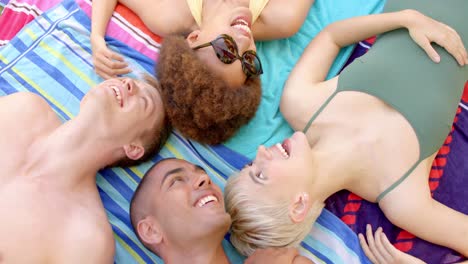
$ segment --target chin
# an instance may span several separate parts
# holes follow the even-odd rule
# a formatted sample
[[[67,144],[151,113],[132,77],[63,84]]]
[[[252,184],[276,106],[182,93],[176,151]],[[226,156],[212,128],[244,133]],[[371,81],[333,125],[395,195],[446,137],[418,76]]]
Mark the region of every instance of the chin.
[[[217,217],[212,218],[211,225],[218,230],[223,231],[224,233],[223,235],[228,232],[232,222],[231,219],[230,215],[227,213],[220,215]]]

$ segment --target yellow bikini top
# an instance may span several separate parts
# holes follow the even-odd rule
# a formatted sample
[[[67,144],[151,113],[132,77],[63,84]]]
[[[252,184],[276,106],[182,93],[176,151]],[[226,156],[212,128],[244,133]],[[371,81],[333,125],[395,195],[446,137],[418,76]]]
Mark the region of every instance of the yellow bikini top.
[[[203,0],[187,0],[187,3],[194,18],[198,26],[201,26],[202,22],[202,10]],[[260,15],[269,0],[250,0],[249,7],[252,13],[252,24],[255,23],[255,22]]]

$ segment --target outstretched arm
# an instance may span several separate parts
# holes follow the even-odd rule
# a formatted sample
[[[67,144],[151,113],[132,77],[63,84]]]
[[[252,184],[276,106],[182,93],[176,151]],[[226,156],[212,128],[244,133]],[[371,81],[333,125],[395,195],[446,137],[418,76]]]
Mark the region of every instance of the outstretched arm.
[[[92,3],[92,15],[91,42],[93,57],[93,62],[96,73],[105,79],[115,77],[119,75],[131,72],[121,55],[109,49],[106,44],[104,37],[106,32],[107,27],[117,4],[119,0],[94,0]]]
[[[258,20],[253,24],[252,29],[255,40],[269,40],[285,38],[289,37],[297,33],[304,22],[311,7],[315,0],[291,0],[287,1],[281,0],[270,0],[262,12]]]
[[[435,200],[431,197],[429,187],[427,183],[427,177],[413,173],[410,177],[380,201],[379,205],[386,216],[392,223],[424,240],[453,249],[467,257],[468,255],[468,216],[449,207]],[[420,173],[426,173],[428,172],[420,169]]]
[[[459,35],[452,29],[446,25],[432,19],[414,10],[405,10],[397,12],[363,16],[339,21],[329,25],[314,38],[305,50],[302,56],[291,73],[284,88],[281,103],[281,111],[294,130],[302,129],[305,125],[298,113],[314,104],[318,89],[314,89],[320,86],[322,91],[334,90],[337,80],[324,81],[332,64],[341,48],[359,41],[385,32],[404,27],[408,29],[410,35],[418,45],[422,47],[431,58],[436,62],[440,60],[438,55],[430,43],[435,42],[446,49],[462,66],[468,62],[468,56]]]
[[[321,32],[316,37],[309,45],[291,74],[288,82],[297,79],[302,79],[307,78],[309,83],[323,82],[333,62],[341,48],[378,34],[404,27],[408,29],[411,36],[426,52],[435,62],[439,62],[439,56],[429,43],[435,42],[444,47],[455,57],[461,66],[468,62],[466,51],[460,38],[454,30],[443,24],[419,13],[413,10],[398,11],[400,12],[387,13],[357,17],[336,22],[328,26]]]

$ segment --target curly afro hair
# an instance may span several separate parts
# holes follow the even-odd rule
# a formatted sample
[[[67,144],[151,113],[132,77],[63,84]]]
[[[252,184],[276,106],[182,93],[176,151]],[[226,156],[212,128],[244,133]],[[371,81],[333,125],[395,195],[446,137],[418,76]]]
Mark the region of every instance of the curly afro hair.
[[[221,77],[217,75],[201,60],[197,56],[182,36],[168,36],[163,41],[156,71],[156,75],[160,83],[162,91],[162,96],[168,117],[173,127],[180,131],[184,136],[207,144],[218,144],[230,138],[240,127],[248,122],[255,114],[261,99],[261,86],[259,77],[248,78],[242,87],[231,88]]]

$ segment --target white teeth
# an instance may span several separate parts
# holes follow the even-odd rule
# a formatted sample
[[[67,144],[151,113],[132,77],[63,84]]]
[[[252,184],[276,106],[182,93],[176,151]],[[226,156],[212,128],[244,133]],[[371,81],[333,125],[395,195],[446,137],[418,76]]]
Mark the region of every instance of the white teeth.
[[[111,86],[111,87],[113,90],[116,96],[117,102],[118,102],[121,107],[122,105],[122,98],[120,92],[120,90],[115,86]]]
[[[251,30],[247,25],[235,24],[237,25],[233,25],[232,27],[242,30],[249,33],[250,34],[251,34]]]
[[[277,143],[275,146],[279,149],[284,158],[289,158],[289,155],[280,143]]]
[[[209,202],[216,201],[214,202],[218,202],[218,200],[215,196],[211,195],[207,195],[209,196],[206,196],[200,199],[196,204],[197,207],[202,207]]]
[[[248,26],[248,22],[242,19],[238,19],[240,20],[235,21],[241,24],[245,24],[243,25]]]

